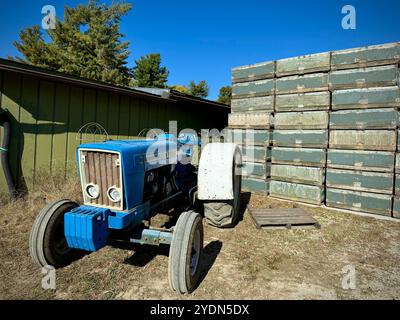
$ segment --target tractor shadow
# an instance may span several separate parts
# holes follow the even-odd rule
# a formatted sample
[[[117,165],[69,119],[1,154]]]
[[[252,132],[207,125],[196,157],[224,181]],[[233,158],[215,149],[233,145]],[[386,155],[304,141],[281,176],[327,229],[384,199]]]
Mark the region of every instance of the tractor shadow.
[[[222,242],[218,240],[216,240],[209,242],[203,249],[203,253],[200,267],[202,271],[201,272],[198,283],[197,284],[195,290],[201,284],[206,277],[216,260],[216,259],[220,252],[222,247]]]
[[[251,192],[243,192],[241,193],[240,202],[239,215],[238,222],[243,220],[244,215],[251,198]]]
[[[153,260],[156,256],[161,255],[168,257],[169,255],[169,245],[160,245],[159,247],[150,245],[145,245],[122,243],[119,244],[113,243],[113,246],[122,249],[134,250],[135,252],[129,258],[125,259],[123,263],[139,267],[143,267]],[[202,272],[200,279],[203,280],[213,265],[217,257],[221,250],[222,246],[222,242],[218,240],[209,242],[203,249],[203,255],[201,264]]]

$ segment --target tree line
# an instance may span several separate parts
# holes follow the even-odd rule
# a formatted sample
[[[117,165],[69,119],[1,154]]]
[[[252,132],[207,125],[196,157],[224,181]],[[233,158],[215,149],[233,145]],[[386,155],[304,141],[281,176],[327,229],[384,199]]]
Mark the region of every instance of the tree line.
[[[127,60],[130,54],[128,41],[123,41],[124,35],[120,31],[121,18],[131,10],[131,4],[115,2],[109,6],[96,0],[90,0],[85,4],[80,4],[75,7],[64,6],[64,20],[56,19],[55,24],[55,29],[45,29],[49,40],[45,40],[40,26],[36,25],[23,29],[19,34],[19,40],[13,43],[23,57],[9,58],[17,61],[65,73],[120,86],[158,88],[168,88],[198,97],[205,98],[209,95],[209,86],[204,79],[197,83],[193,80],[187,85],[168,85],[169,70],[161,62],[161,55],[157,53],[146,54],[135,61],[135,65],[132,69],[127,66]],[[231,93],[231,86],[221,87],[217,101],[230,105]]]

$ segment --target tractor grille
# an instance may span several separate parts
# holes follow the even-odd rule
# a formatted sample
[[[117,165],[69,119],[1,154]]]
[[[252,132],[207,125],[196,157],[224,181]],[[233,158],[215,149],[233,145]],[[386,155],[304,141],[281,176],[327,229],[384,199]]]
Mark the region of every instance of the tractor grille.
[[[85,204],[105,207],[123,210],[123,201],[122,178],[120,161],[120,157],[118,153],[113,153],[105,151],[95,151],[80,149],[81,160],[81,165],[82,187],[84,196]],[[100,194],[97,199],[92,199],[86,195],[85,189],[88,184],[96,184],[99,188]],[[114,202],[110,200],[107,194],[108,189],[114,186],[121,190],[121,201],[117,202]]]

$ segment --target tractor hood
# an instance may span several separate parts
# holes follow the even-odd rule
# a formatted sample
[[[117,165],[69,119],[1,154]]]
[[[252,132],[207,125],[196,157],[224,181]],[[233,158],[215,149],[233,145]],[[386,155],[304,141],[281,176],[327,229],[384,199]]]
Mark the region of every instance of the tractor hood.
[[[145,172],[172,163],[176,163],[177,145],[175,141],[171,139],[159,139],[127,140],[109,140],[104,142],[80,144],[77,150],[77,161],[79,174],[81,178],[82,188],[90,181],[85,177],[84,162],[83,157],[93,152],[116,153],[120,163],[121,183],[120,187],[123,191],[123,203],[118,209],[121,211],[129,210],[142,202],[142,193],[144,182]],[[96,166],[103,169],[92,171],[95,176],[95,180],[103,179],[105,165],[100,163]],[[94,180],[93,177],[89,180]]]

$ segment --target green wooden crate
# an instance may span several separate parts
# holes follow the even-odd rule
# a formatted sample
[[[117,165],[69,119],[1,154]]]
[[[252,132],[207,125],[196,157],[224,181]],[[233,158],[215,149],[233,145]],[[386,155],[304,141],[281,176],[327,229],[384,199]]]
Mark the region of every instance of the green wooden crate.
[[[337,51],[333,51],[331,58],[331,67],[334,71],[334,69],[346,69],[373,66],[392,64],[399,63],[400,59],[400,46],[399,42],[395,42],[397,43],[392,43],[349,49]]]
[[[400,196],[400,174],[395,174],[395,195]]]
[[[395,162],[396,160],[395,165],[395,171],[396,173],[400,173],[400,153],[398,152],[395,157],[396,158]]]
[[[272,132],[268,130],[243,129],[227,129],[227,142],[234,142],[238,144],[242,144],[260,146],[268,146],[272,140]]]
[[[383,194],[363,192],[356,191],[344,190],[326,187],[326,206],[332,207],[352,210],[371,213],[382,215],[389,216],[391,215],[392,203],[392,196]]]
[[[393,198],[393,211],[392,216],[395,218],[400,218],[400,197],[398,196],[397,196]]]
[[[270,128],[273,122],[273,118],[272,113],[268,112],[261,113],[232,113],[228,115],[228,126],[231,128]]]
[[[335,169],[328,168],[326,175],[326,186],[339,189],[344,189],[357,191],[374,192],[388,194],[392,194],[393,190],[393,174],[391,173],[370,172],[360,171],[345,170]]]
[[[272,132],[268,130],[244,129],[228,129],[227,134],[227,142],[234,142],[238,144],[244,144],[254,146],[268,146],[272,139]]]
[[[372,151],[352,150],[341,150],[329,149],[327,156],[327,167],[330,168],[345,169],[366,171],[383,172],[392,172],[394,168],[394,161],[395,153],[393,152]]]
[[[330,128],[333,129],[396,129],[398,125],[398,113],[396,109],[390,108],[385,108],[383,109],[376,109],[354,110],[345,110],[332,112],[330,115]]]
[[[231,104],[231,109],[233,113],[240,112],[274,112],[275,95],[270,95],[268,96],[258,97],[246,98],[236,99],[232,99]]]
[[[324,167],[326,163],[326,152],[324,149],[302,148],[293,148],[277,147],[273,147],[271,151],[271,162],[277,164],[300,165],[307,166]]]
[[[271,171],[271,179],[273,180],[289,182],[294,183],[307,184],[321,186],[324,184],[325,176],[325,169],[318,167],[312,167],[296,166],[288,165],[272,164]]]
[[[328,74],[324,73],[318,73],[316,74],[309,74],[301,76],[292,76],[276,79],[276,94],[304,93],[308,92],[325,91],[329,89],[328,84]]]
[[[260,163],[254,162],[243,162],[242,172],[242,176],[247,177],[253,177],[261,179],[265,179],[271,176],[271,163],[269,162]]]
[[[268,61],[270,62],[265,62],[236,67],[232,69],[232,82],[235,83],[249,81],[253,81],[257,80],[273,78],[275,74],[275,61]]]
[[[273,145],[280,147],[299,147],[322,148],[326,148],[328,143],[328,130],[274,130],[273,135]]]
[[[301,56],[277,60],[276,65],[276,74],[278,77],[292,75],[301,75],[307,73],[327,71],[331,70],[330,69],[330,52],[326,52],[324,53],[320,53]]]
[[[399,72],[397,66],[381,66],[379,67],[373,67],[357,69],[347,70],[334,71],[329,74],[329,88],[332,90],[342,89],[365,88],[375,87],[390,86],[398,85]]]
[[[268,195],[270,186],[270,182],[269,180],[253,178],[249,177],[242,177],[242,191],[246,191],[258,194],[264,195]]]
[[[392,86],[388,87],[367,88],[359,89],[337,90],[332,93],[332,110],[349,109],[374,108],[400,107],[400,88],[397,86]]]
[[[274,197],[286,199],[296,201],[314,204],[320,205],[324,199],[324,189],[318,186],[314,186],[301,184],[291,183],[279,181],[271,180],[270,185],[270,195]]]
[[[246,98],[262,96],[271,95],[275,94],[275,79],[265,79],[267,80],[262,80],[247,82],[233,84],[232,89],[232,98]]]
[[[263,163],[271,159],[271,149],[267,147],[262,146],[248,146],[246,145],[241,147],[243,161],[250,162],[254,162]]]
[[[274,127],[277,129],[327,129],[328,127],[329,116],[327,111],[310,111],[306,112],[293,112],[277,113],[274,118]]]
[[[330,138],[329,142],[330,148],[339,149],[348,149],[369,150],[392,151],[396,150],[396,130],[330,130]]]
[[[275,108],[276,112],[295,111],[310,111],[325,110],[329,110],[330,106],[330,93],[327,91],[323,92],[316,92],[297,94],[291,94],[277,95],[275,99]]]

